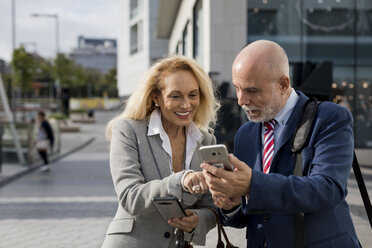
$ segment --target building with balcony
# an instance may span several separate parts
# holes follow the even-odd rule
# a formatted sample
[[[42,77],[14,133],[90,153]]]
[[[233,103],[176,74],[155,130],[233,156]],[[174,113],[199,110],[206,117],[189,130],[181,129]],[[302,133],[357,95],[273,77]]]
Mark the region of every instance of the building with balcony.
[[[116,68],[117,62],[117,45],[115,39],[108,39],[86,38],[83,36],[78,36],[78,47],[74,49],[69,55],[72,60],[76,63],[86,68],[90,68],[95,69],[99,71],[104,74],[110,71],[111,69]]]

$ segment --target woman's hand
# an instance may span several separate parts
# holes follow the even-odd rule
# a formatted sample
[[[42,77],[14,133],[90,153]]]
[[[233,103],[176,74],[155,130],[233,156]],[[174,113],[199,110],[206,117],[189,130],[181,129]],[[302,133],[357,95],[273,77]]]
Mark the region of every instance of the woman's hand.
[[[186,232],[190,232],[197,227],[199,220],[198,216],[197,216],[196,212],[192,211],[193,210],[186,209],[185,211],[187,215],[187,217],[179,218],[174,218],[169,220],[168,223],[172,226],[176,228],[180,229]]]
[[[188,189],[191,194],[203,194],[207,192],[208,191],[208,187],[204,177],[203,172],[190,172],[192,173],[188,173],[184,179],[183,183],[184,187]]]

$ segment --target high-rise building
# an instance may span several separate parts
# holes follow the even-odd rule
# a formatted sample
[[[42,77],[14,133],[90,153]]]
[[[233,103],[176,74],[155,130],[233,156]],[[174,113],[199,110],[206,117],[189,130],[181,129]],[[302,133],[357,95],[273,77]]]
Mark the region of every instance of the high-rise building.
[[[71,59],[76,63],[86,68],[91,68],[99,70],[103,74],[107,73],[110,69],[116,68],[117,62],[117,45],[115,39],[106,39],[86,38],[82,36],[78,36],[78,47],[74,49],[70,54]]]

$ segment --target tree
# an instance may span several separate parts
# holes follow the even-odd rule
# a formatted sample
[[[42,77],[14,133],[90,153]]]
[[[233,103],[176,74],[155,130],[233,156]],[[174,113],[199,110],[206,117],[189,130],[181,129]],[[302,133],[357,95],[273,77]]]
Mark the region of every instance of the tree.
[[[117,85],[117,70],[116,68],[112,68],[108,73],[104,75],[103,82],[101,88],[101,92],[106,92],[108,96],[112,97],[116,97],[118,96]]]
[[[74,62],[66,57],[63,53],[59,53],[56,58],[54,62],[54,73],[55,79],[59,81],[60,85],[63,87],[68,87],[73,86],[74,74]]]
[[[59,80],[61,86],[65,88],[69,88],[71,96],[80,97],[89,96],[87,97],[96,96],[102,96],[105,91],[109,96],[113,97],[117,97],[117,78],[116,80],[117,74],[116,68],[111,69],[108,73],[104,75],[99,71],[95,69],[91,68],[85,68],[80,65],[75,64],[73,61],[68,58],[63,54],[58,54],[58,55],[54,63],[54,74],[56,79]]]
[[[24,47],[25,46],[20,46],[19,48],[14,50],[13,55],[13,59],[11,63],[11,64],[13,71],[13,78],[15,86],[19,86],[21,90],[21,97],[23,97],[26,91],[30,89],[31,88],[31,84],[34,79],[35,73],[35,63],[33,58],[31,54],[27,53]]]

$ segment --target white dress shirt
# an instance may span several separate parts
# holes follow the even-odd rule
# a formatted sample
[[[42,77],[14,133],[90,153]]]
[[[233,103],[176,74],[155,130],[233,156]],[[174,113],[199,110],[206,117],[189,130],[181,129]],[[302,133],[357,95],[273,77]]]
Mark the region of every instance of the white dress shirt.
[[[159,135],[162,140],[162,146],[163,148],[169,156],[169,165],[172,172],[173,172],[172,161],[172,149],[170,143],[169,137],[165,131],[162,124],[161,117],[161,111],[157,109],[152,112],[150,117],[147,136]],[[197,146],[197,143],[203,141],[204,136],[192,121],[186,128],[186,148],[185,159],[183,169],[187,171],[190,167],[191,160],[195,150]]]
[[[285,105],[278,113],[273,119],[275,119],[277,123],[276,124],[274,130],[274,145],[280,138],[280,136],[294,108],[298,101],[299,97],[293,88],[292,87],[291,93]],[[262,147],[264,147],[264,133],[265,127],[263,123],[262,124]]]

